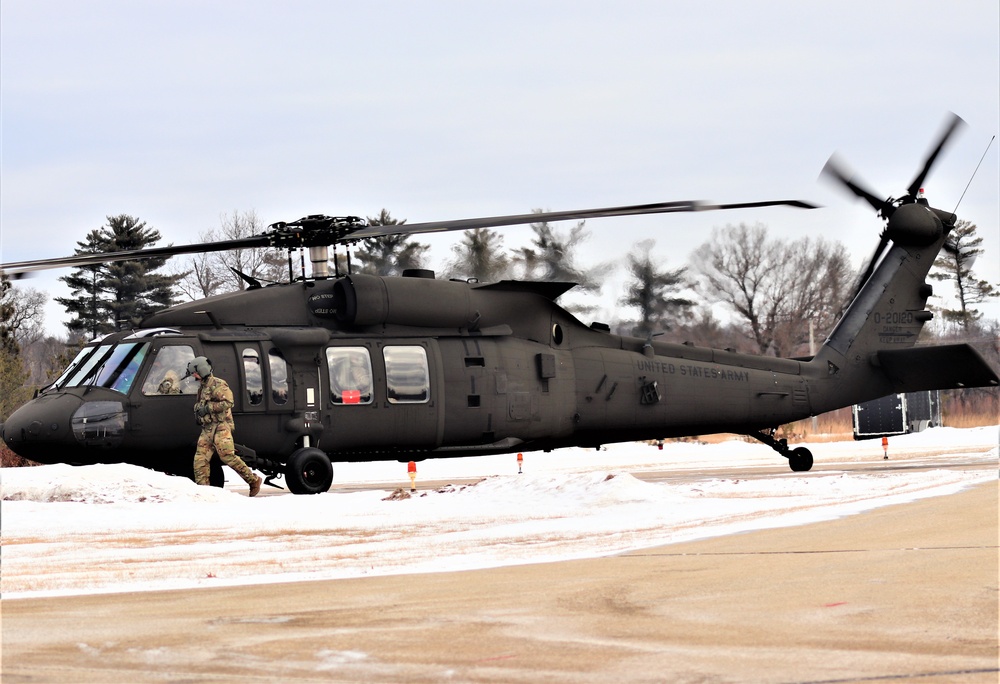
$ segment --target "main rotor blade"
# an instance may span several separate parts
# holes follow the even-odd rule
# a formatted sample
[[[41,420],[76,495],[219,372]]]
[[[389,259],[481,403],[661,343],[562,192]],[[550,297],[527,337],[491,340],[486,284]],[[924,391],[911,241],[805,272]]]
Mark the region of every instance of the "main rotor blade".
[[[918,191],[923,187],[924,181],[936,159],[953,134],[959,126],[965,125],[965,121],[961,117],[956,114],[952,113],[950,121],[947,124],[941,135],[937,145],[927,158],[923,167],[908,187],[908,196],[915,197]]]
[[[347,237],[348,241],[399,234],[417,234],[509,226],[567,220],[582,220],[609,217],[690,212],[774,206],[788,206],[809,209],[819,206],[799,200],[780,200],[729,204],[711,204],[699,201],[683,201],[553,212],[536,212],[525,214],[417,223],[399,225],[371,226],[354,231]]]
[[[356,217],[307,216],[294,222],[273,224],[265,234],[224,241],[136,250],[80,254],[58,258],[0,264],[0,270],[12,276],[34,271],[70,267],[74,268],[110,262],[249,248],[278,247],[282,248],[326,246],[352,242],[367,238],[401,234],[415,234],[484,228],[562,220],[580,220],[605,217],[781,206],[811,209],[818,206],[799,200],[781,200],[728,204],[711,204],[695,201],[684,201],[583,210],[535,213],[505,216],[379,226],[366,226]]]
[[[75,268],[115,261],[123,261],[147,258],[168,257],[186,254],[225,251],[244,248],[265,247],[269,244],[268,238],[262,235],[216,242],[133,250],[128,250],[82,254],[64,257],[0,264],[0,271],[13,276],[30,272],[69,267]]]

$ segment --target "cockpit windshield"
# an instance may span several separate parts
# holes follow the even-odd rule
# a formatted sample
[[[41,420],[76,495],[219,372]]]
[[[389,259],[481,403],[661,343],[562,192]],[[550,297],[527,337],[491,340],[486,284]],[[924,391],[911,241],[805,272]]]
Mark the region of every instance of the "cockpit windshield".
[[[116,346],[107,360],[102,364],[94,384],[127,394],[135,378],[149,347],[149,343],[124,343]]]
[[[99,365],[108,355],[114,345],[101,345],[95,348],[85,348],[77,358],[76,364],[68,369],[61,381],[57,381],[56,386],[61,388],[79,386],[87,384],[87,379],[92,376]],[[91,352],[88,356],[83,356],[86,352]]]
[[[96,347],[83,347],[78,353],[74,359],[53,383],[48,387],[53,388],[60,388],[67,380],[71,376],[79,370],[82,364],[96,352]]]
[[[125,394],[129,391],[149,347],[149,343],[123,343],[118,345],[109,344],[86,348],[80,352],[64,373],[53,383],[53,387],[60,388],[82,386],[96,386],[108,388]]]

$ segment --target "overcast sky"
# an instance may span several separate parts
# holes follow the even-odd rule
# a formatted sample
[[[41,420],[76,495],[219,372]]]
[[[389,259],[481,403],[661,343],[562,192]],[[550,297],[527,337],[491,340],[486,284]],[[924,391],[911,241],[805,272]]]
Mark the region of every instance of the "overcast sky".
[[[969,123],[941,158],[925,185],[931,204],[952,211],[1000,123],[1000,13],[996,0],[944,2],[743,2],[429,1],[137,2],[5,0],[0,5],[0,96],[2,135],[0,210],[3,262],[64,256],[110,215],[130,213],[162,232],[161,245],[193,243],[226,212],[254,210],[265,223],[317,214],[374,216],[383,208],[410,222],[687,199],[727,202],[796,198],[826,205],[819,210],[778,209],[588,221],[591,237],[578,254],[580,266],[621,259],[640,239],[655,238],[654,254],[669,268],[681,267],[717,225],[762,222],[779,237],[819,236],[844,242],[858,265],[872,252],[882,226],[872,210],[817,177],[835,150],[878,194],[899,196],[909,184],[951,110]],[[987,251],[974,268],[979,277],[1000,283],[999,146],[993,143],[958,212],[978,225]],[[440,269],[458,236],[420,237],[432,245],[430,266]],[[70,293],[57,279],[65,270],[21,282],[59,297]],[[622,277],[605,283],[601,319],[612,319]],[[52,303],[46,325],[52,333],[65,334],[63,309]],[[504,230],[507,248],[528,244],[528,227]]]

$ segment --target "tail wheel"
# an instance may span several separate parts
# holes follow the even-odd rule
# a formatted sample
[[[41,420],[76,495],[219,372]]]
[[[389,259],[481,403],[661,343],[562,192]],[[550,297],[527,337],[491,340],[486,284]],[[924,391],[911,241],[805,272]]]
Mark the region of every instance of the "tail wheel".
[[[307,447],[295,451],[288,460],[285,470],[285,478],[289,491],[295,494],[314,494],[328,491],[332,484],[333,476],[333,469],[331,461],[324,452],[317,448]]]
[[[805,472],[811,470],[813,463],[813,457],[810,451],[803,447],[798,447],[790,452],[788,455],[789,464],[792,471],[799,472]]]

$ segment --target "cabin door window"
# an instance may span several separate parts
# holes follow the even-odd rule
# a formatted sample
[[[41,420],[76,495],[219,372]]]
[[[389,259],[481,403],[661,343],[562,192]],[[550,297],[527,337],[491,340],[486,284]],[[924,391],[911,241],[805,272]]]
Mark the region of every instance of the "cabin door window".
[[[373,401],[372,382],[373,375],[369,350],[365,347],[331,347],[326,350],[327,361],[330,377],[330,400],[334,405],[369,404]]]
[[[245,385],[247,401],[249,406],[258,406],[263,403],[264,395],[263,376],[260,358],[259,354],[256,349],[247,347],[242,349],[241,355],[244,371]]]
[[[271,348],[268,353],[268,366],[270,377],[272,400],[274,404],[279,406],[287,404],[288,398],[288,365],[279,350]]]

